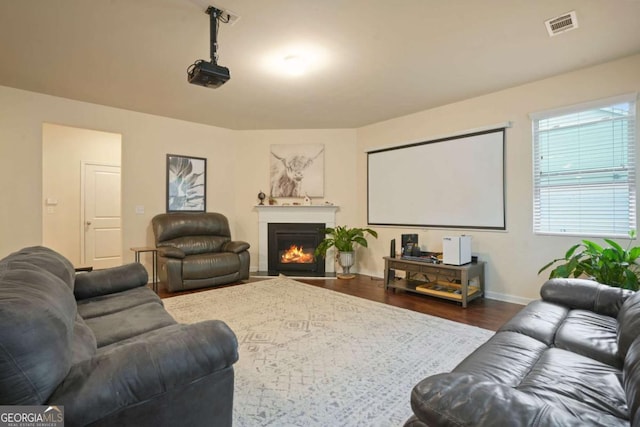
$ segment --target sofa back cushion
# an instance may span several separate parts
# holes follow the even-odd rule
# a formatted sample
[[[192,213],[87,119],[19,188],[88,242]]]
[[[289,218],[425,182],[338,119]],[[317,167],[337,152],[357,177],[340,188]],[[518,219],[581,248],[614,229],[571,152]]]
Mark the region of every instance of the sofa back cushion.
[[[156,243],[174,239],[179,237],[205,235],[230,237],[230,232],[227,218],[223,214],[207,212],[205,213],[169,213],[156,215],[152,220],[152,225],[155,235]]]
[[[623,383],[627,399],[627,405],[629,409],[631,425],[636,426],[640,425],[640,336],[632,343],[628,350],[623,369]]]
[[[39,267],[61,279],[71,290],[73,290],[75,278],[75,270],[72,264],[67,258],[55,251],[49,248],[41,246],[35,246],[22,249],[9,255],[0,262],[19,261],[35,266]]]
[[[618,350],[620,357],[624,359],[630,346],[637,337],[640,336],[640,292],[637,292],[627,299],[622,306],[618,314],[617,319],[618,323],[617,328]]]
[[[0,402],[5,405],[39,405],[44,403],[59,384],[66,376],[71,366],[72,354],[71,350],[77,309],[74,297],[68,283],[56,274],[38,266],[39,262],[25,262],[18,256],[16,261],[11,256],[0,262],[0,354]]]
[[[175,247],[181,249],[185,255],[190,255],[221,252],[222,246],[226,243],[230,241],[230,238],[218,236],[185,236],[162,243],[158,243],[158,247],[167,246]]]
[[[209,252],[219,252],[224,244],[232,239],[227,218],[223,214],[207,212],[208,213],[177,213],[159,214],[152,219],[152,226],[155,237],[156,247],[171,246],[179,248],[187,255],[197,254]]]

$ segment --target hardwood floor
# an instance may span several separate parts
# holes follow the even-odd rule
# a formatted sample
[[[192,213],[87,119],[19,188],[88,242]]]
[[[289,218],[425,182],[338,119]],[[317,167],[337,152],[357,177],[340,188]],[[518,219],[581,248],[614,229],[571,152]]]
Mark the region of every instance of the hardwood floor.
[[[295,280],[312,285],[355,296],[455,321],[492,330],[496,330],[521,309],[522,305],[482,298],[469,302],[466,309],[462,308],[460,304],[454,302],[427,296],[392,290],[384,290],[383,279],[362,275],[356,275],[356,278],[350,280],[334,279],[296,278]],[[165,290],[161,282],[159,288],[159,296],[163,298],[202,291],[190,291],[174,293],[170,293]],[[251,278],[249,282],[269,279],[265,278]],[[242,284],[235,284],[230,286],[242,286]],[[208,290],[213,288],[201,289]]]

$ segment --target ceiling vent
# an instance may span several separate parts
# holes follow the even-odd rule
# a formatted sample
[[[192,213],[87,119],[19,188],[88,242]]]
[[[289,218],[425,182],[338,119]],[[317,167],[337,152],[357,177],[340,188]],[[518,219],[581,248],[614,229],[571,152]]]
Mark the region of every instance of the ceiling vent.
[[[575,11],[572,11],[546,21],[544,22],[550,37],[578,28],[578,24],[576,15]]]

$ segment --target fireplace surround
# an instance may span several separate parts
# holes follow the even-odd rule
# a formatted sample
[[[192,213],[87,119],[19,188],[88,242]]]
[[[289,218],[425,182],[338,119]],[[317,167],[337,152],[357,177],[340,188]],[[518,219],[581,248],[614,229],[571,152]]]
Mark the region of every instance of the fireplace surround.
[[[324,224],[327,228],[336,226],[336,212],[339,208],[333,205],[323,205],[301,206],[294,205],[282,206],[277,206],[259,205],[255,207],[258,213],[258,224],[259,228],[258,247],[258,272],[268,274],[268,225],[271,223],[319,223]],[[331,256],[324,259],[325,265],[325,274],[332,275],[335,273],[335,261]],[[290,273],[292,276],[296,273]]]

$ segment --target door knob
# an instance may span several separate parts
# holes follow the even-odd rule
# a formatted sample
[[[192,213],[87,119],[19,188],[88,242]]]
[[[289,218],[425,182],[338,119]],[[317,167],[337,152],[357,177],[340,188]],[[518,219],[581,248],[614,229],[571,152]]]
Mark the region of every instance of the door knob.
[[[86,225],[89,226],[91,225],[91,221],[86,221]]]

